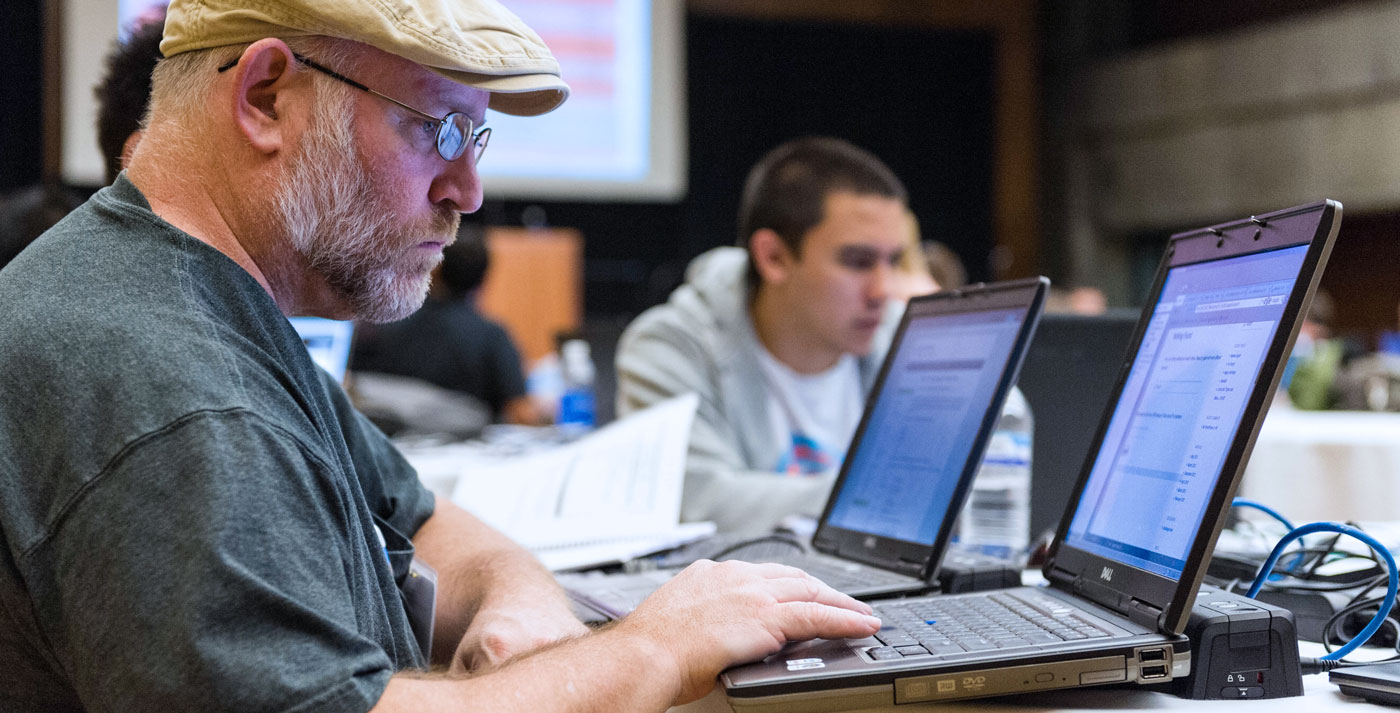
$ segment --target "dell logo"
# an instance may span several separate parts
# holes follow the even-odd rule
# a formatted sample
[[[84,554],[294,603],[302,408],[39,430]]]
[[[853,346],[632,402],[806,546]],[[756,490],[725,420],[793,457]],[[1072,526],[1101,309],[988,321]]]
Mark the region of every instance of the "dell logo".
[[[1113,569],[1109,567],[1103,567],[1100,576],[1104,581],[1111,581],[1113,574]]]

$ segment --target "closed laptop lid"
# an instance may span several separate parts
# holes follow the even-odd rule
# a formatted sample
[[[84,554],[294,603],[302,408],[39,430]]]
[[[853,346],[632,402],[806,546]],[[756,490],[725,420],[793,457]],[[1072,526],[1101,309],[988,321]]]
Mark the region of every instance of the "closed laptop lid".
[[[1340,221],[1341,205],[1328,201],[1176,235],[1172,237],[1129,356],[1130,366],[1118,383],[1059,532],[1045,576],[1116,610],[1174,633],[1182,631],[1207,561],[1281,373],[1281,368],[1327,258]]]
[[[1034,540],[1047,531],[1053,533],[1063,517],[1088,452],[1093,445],[1108,402],[1124,366],[1124,356],[1131,344],[1140,314],[1139,310],[1117,309],[1101,315],[1045,314],[1041,319],[1030,346],[1017,385],[1028,402],[1033,419],[1031,473],[1031,533]]]
[[[884,362],[813,542],[819,551],[928,579],[934,572],[1012,384],[1040,314],[1048,281],[1043,278],[971,287],[912,299],[909,303]]]

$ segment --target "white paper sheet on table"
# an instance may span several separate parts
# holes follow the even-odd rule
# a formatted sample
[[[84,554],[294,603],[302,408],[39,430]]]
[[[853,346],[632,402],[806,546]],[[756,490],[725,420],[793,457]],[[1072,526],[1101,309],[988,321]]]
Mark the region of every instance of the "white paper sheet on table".
[[[535,453],[504,459],[473,459],[462,468],[450,499],[543,557],[552,569],[566,569],[626,559],[704,536],[714,530],[711,524],[678,524],[687,446],[699,397],[688,393],[619,420],[570,444]]]

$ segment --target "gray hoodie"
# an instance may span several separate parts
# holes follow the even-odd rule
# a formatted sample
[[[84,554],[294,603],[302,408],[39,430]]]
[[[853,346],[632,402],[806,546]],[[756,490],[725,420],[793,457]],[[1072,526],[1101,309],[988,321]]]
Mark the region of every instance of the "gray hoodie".
[[[742,248],[721,246],[698,257],[688,266],[686,283],[674,291],[667,302],[647,310],[624,331],[617,352],[617,413],[622,416],[684,393],[695,392],[701,397],[690,440],[681,516],[686,521],[713,520],[721,532],[752,534],[768,532],[786,515],[820,515],[836,472],[796,477],[764,469],[777,462],[791,442],[787,434],[774,434],[766,385],[757,357],[760,345],[748,311],[747,254]],[[890,302],[870,353],[858,360],[863,392],[869,393],[902,312],[903,303]]]

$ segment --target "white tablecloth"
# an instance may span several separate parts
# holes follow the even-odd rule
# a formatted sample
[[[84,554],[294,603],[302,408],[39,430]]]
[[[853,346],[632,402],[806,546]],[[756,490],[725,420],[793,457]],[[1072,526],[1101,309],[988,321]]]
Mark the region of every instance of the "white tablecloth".
[[[1298,411],[1276,405],[1266,418],[1238,494],[1268,504],[1299,524],[1317,520],[1352,520],[1385,521],[1400,520],[1400,413]]]

